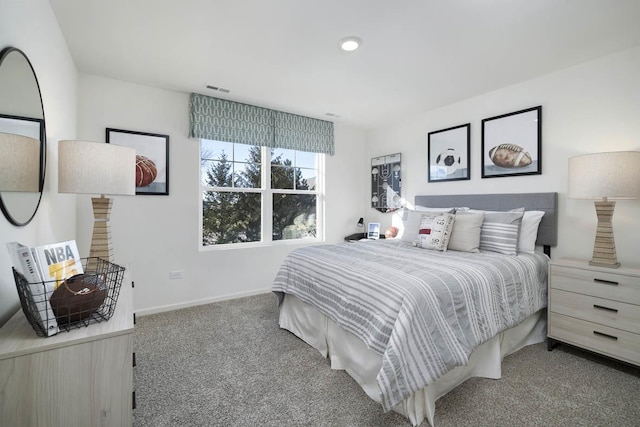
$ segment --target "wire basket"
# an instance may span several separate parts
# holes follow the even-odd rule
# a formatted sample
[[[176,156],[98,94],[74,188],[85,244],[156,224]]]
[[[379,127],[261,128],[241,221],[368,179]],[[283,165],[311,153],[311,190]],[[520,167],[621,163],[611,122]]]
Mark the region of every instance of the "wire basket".
[[[80,259],[85,273],[60,281],[51,281],[32,283],[28,282],[23,275],[13,268],[14,277],[23,311],[28,321],[38,336],[45,337],[54,335],[60,331],[67,331],[88,326],[93,323],[109,320],[114,313],[124,274],[125,268],[100,258],[90,257]]]

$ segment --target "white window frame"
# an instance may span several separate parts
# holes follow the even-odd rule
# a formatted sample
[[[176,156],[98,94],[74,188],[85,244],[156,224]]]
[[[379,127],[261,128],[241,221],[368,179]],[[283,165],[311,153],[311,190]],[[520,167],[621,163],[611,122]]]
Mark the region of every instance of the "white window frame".
[[[325,241],[324,219],[325,215],[325,153],[316,153],[316,161],[317,177],[315,190],[271,189],[271,162],[270,147],[261,146],[261,157],[262,161],[261,176],[261,188],[227,187],[212,187],[203,185],[201,176],[202,146],[202,139],[200,139],[198,152],[199,212],[199,222],[198,245],[201,251],[239,249],[297,244],[320,243]],[[204,246],[202,242],[203,230],[203,209],[204,203],[203,194],[208,191],[239,192],[257,193],[261,194],[262,209],[261,214],[261,240],[254,242],[232,243],[209,245]],[[316,237],[309,237],[294,239],[272,240],[273,194],[312,194],[316,196]]]

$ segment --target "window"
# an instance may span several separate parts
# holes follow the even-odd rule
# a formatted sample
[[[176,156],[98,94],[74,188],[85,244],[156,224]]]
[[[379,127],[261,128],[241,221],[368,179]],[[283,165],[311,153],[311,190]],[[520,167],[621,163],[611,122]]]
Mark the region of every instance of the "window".
[[[257,242],[266,243],[277,241],[300,239],[316,239],[320,235],[321,178],[323,154],[201,139],[201,150],[202,246],[208,246]]]

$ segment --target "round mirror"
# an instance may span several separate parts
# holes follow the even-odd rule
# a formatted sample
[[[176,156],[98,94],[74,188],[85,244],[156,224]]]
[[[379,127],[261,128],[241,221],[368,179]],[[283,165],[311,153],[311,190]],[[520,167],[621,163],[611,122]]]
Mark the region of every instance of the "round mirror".
[[[40,203],[44,184],[46,157],[46,141],[44,111],[38,82],[30,61],[22,51],[8,46],[0,52],[0,135],[3,151],[0,156],[0,167],[7,172],[10,166],[19,168],[22,174],[28,174],[28,178],[10,179],[6,183],[0,182],[0,208],[8,221],[17,226],[24,226],[33,219]],[[18,141],[32,141],[39,140],[39,149],[31,150],[22,150],[14,144]],[[27,181],[36,183],[32,186],[23,185]],[[21,185],[16,185],[15,181],[20,181]],[[20,135],[28,138],[16,137]]]

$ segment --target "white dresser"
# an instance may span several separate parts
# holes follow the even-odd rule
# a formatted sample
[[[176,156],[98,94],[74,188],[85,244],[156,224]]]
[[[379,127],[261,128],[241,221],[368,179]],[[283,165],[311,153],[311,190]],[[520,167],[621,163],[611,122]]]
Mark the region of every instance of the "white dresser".
[[[46,338],[38,337],[20,309],[0,330],[0,426],[23,427],[130,426],[132,422],[133,388],[133,339],[134,321],[131,277],[126,272],[113,316],[108,320]]]
[[[548,350],[552,349],[557,340],[636,365],[640,365],[640,269],[620,267],[616,269],[592,266],[585,260],[561,259],[551,261],[549,268],[548,343]]]

